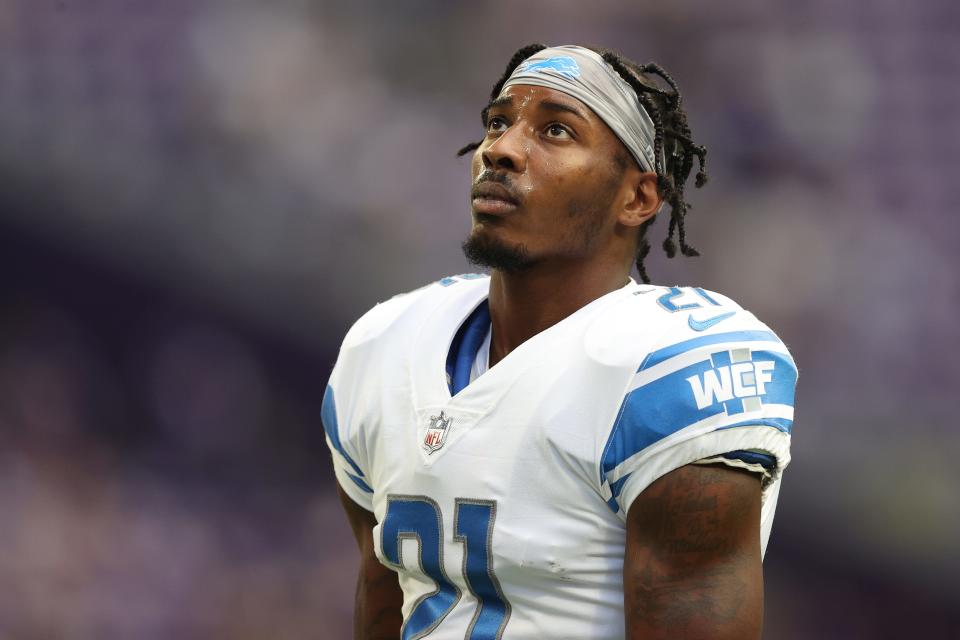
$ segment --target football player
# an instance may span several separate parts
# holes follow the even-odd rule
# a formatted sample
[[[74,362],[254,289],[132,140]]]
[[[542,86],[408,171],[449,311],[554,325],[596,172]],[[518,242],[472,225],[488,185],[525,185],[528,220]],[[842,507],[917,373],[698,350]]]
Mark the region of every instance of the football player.
[[[643,262],[648,250],[647,229],[665,204],[670,212],[665,252],[697,255],[685,238],[685,183],[697,162],[696,186],[704,184],[704,148],[694,143],[674,80],[656,64],[637,65],[612,52],[571,46],[530,45],[516,52],[482,112],[485,138],[462,149],[472,157],[472,230],[463,250],[491,274],[454,276],[379,304],[355,323],[345,339],[324,397],[322,415],[341,497],[361,552],[355,619],[355,638],[504,639],[759,638],[762,619],[762,561],[789,452],[796,368],[783,342],[755,316],[724,296],[699,287],[650,286]],[[641,283],[629,277],[636,264]]]

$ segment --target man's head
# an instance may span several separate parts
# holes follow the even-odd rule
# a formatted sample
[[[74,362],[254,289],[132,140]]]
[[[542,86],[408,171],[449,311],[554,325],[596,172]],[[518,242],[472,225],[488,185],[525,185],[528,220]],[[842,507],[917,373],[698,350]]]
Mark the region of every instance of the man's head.
[[[686,255],[697,255],[685,242],[683,187],[696,155],[702,165],[696,185],[704,183],[703,164],[704,149],[693,144],[675,85],[656,64],[640,67],[610,52],[567,47],[547,50],[540,44],[519,49],[494,87],[489,104],[481,111],[486,138],[461,149],[459,156],[475,149],[472,166],[474,227],[463,249],[470,261],[506,271],[520,271],[546,261],[587,259],[602,253],[636,261],[642,280],[648,281],[642,261],[649,249],[644,233],[665,200],[671,205],[671,224],[664,248],[672,258],[674,232],[679,229],[681,250]],[[654,72],[670,86],[662,89],[645,73]]]

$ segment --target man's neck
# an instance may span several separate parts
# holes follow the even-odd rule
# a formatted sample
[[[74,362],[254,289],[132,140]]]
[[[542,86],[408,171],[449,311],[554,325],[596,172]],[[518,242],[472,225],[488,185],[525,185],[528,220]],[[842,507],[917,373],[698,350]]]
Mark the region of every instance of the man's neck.
[[[579,263],[566,268],[553,266],[544,269],[539,265],[521,273],[507,273],[497,270],[492,273],[490,282],[489,303],[492,327],[489,365],[493,366],[522,343],[564,319],[596,299],[627,284],[630,276],[620,268],[587,270]]]

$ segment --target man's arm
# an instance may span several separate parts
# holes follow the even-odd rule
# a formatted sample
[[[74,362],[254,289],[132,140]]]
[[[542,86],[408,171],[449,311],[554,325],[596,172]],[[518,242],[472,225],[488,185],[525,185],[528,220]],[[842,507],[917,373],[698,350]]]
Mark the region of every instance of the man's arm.
[[[396,573],[381,564],[375,554],[372,533],[374,527],[377,523],[374,514],[360,506],[347,496],[338,485],[337,489],[359,548],[361,559],[355,598],[354,625],[354,640],[395,640],[399,637],[402,624],[401,610],[403,598]]]
[[[763,612],[763,583],[760,542],[761,485],[759,476],[748,472],[715,465],[686,465],[656,480],[630,506],[627,518],[627,537],[624,570],[624,589],[627,638],[631,640],[671,638],[724,640],[760,638]]]

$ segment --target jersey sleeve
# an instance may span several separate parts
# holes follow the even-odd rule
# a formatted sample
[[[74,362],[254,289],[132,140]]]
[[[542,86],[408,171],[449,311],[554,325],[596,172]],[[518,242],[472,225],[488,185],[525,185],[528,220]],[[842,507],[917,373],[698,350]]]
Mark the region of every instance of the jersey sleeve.
[[[765,490],[777,491],[780,475],[789,462],[797,368],[785,344],[753,315],[730,303],[707,313],[676,314],[676,321],[643,360],[629,384],[600,459],[601,488],[610,508],[624,519],[634,499],[656,479],[681,466],[722,456],[753,462],[763,461],[769,476],[764,483]]]
[[[370,483],[370,475],[363,449],[360,445],[357,426],[351,423],[351,417],[347,411],[338,411],[335,387],[338,381],[336,368],[324,393],[321,415],[327,443],[331,453],[336,478],[343,491],[355,502],[369,511],[373,511],[373,488]]]
[[[376,442],[380,421],[380,392],[384,372],[397,366],[398,350],[402,351],[406,342],[398,331],[402,331],[402,320],[417,303],[433,292],[439,291],[457,278],[448,278],[408,293],[398,295],[373,307],[357,320],[345,336],[334,368],[324,394],[321,417],[337,480],[344,492],[358,504],[373,512],[373,498],[376,487]]]

